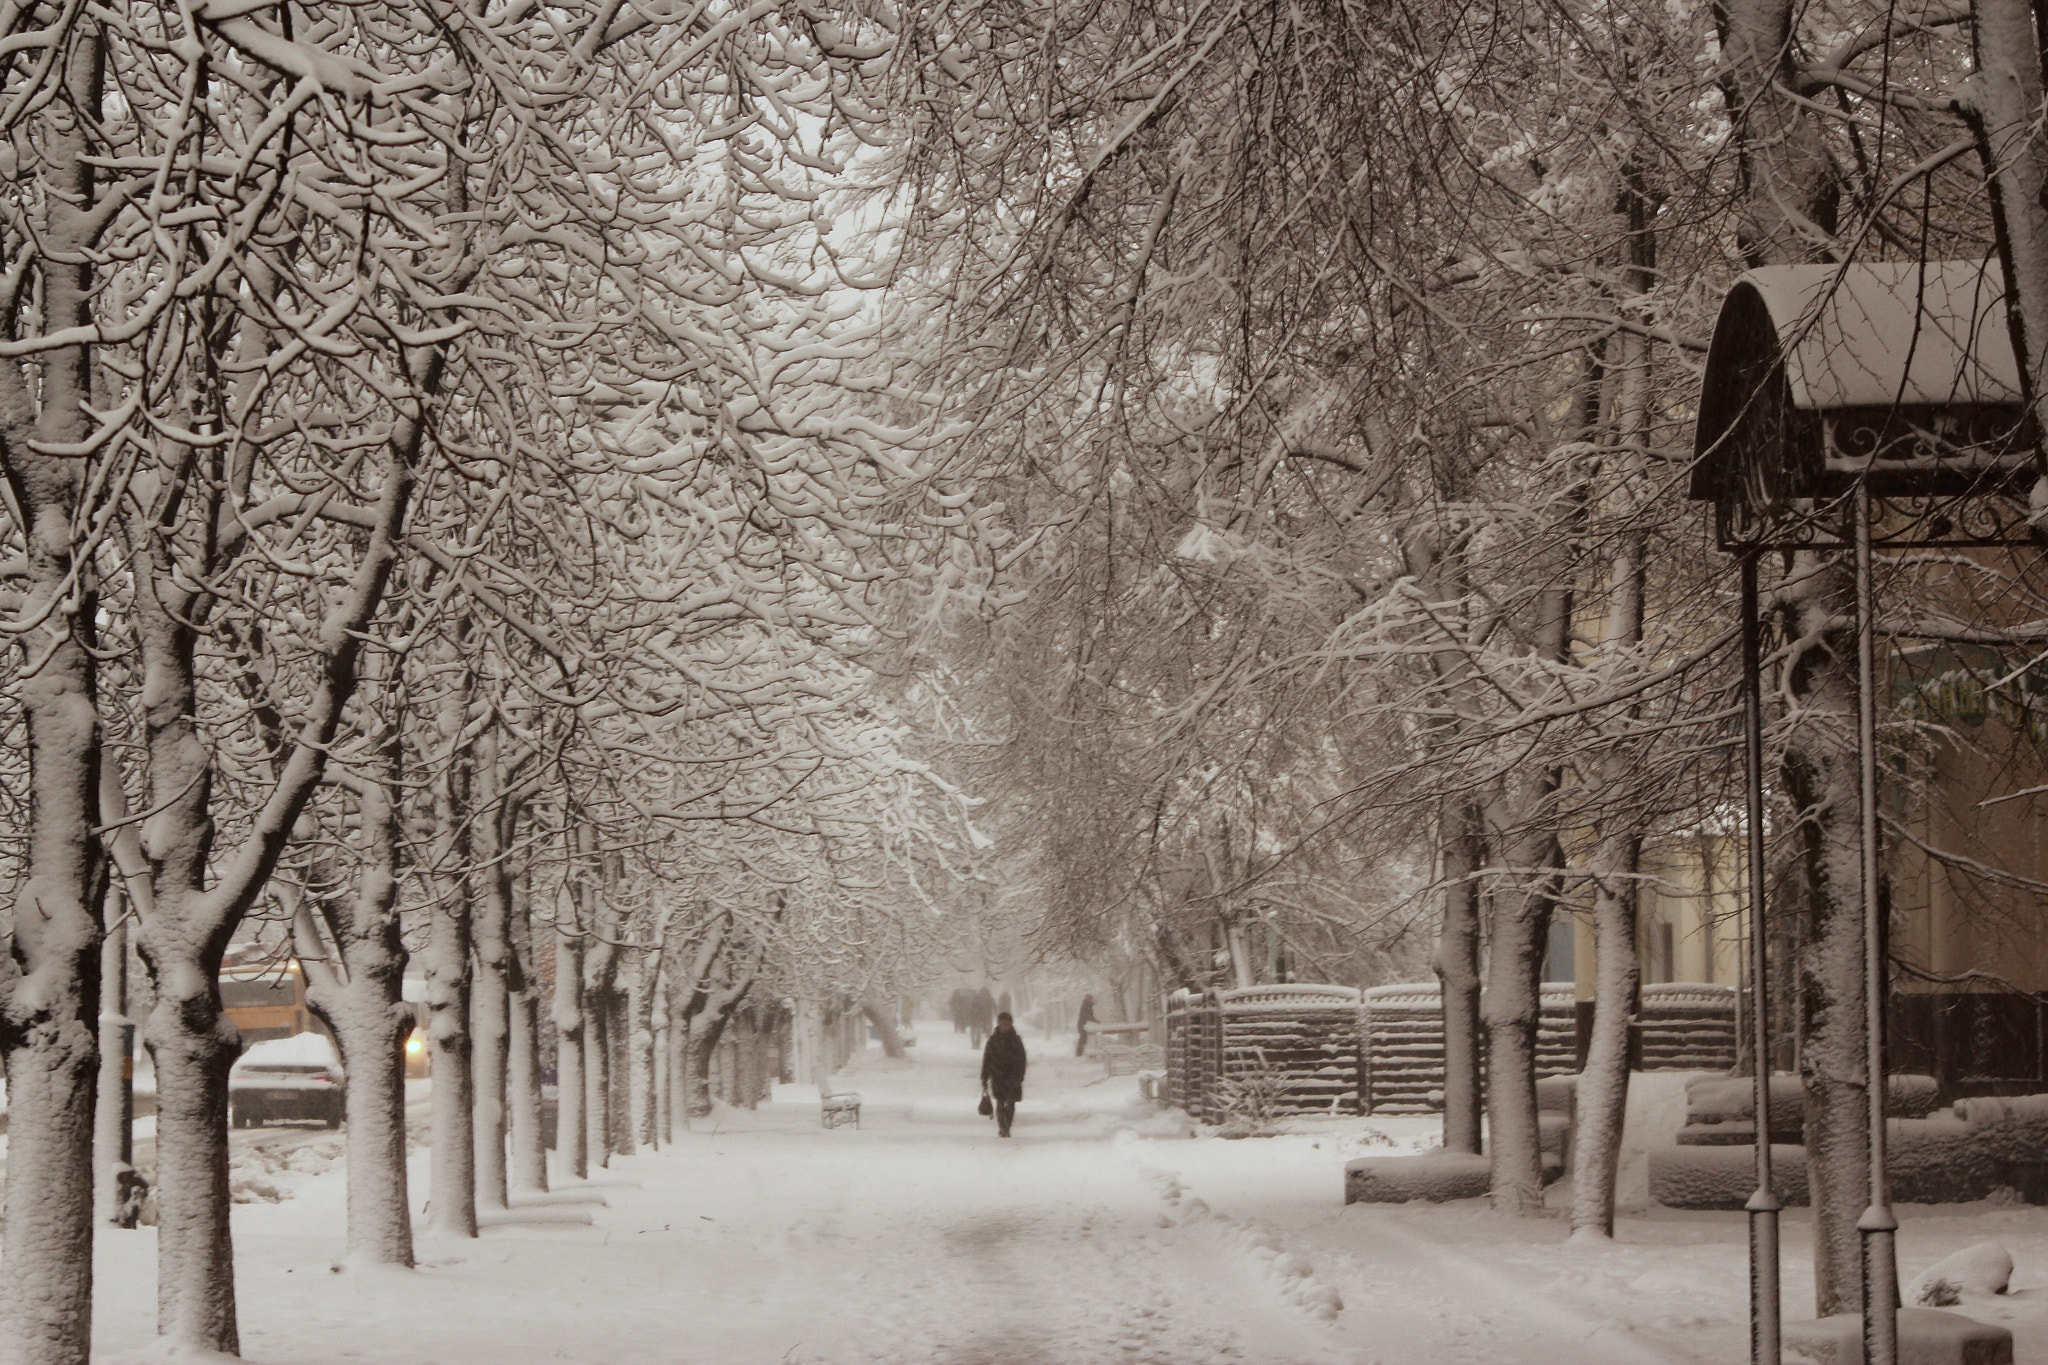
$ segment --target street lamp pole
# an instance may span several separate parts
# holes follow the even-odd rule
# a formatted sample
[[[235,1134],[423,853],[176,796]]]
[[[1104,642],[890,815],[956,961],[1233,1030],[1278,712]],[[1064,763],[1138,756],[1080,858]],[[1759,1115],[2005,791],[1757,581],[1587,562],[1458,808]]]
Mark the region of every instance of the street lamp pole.
[[[1861,888],[1864,942],[1869,1203],[1857,1222],[1862,1241],[1862,1328],[1867,1365],[1896,1365],[1898,1359],[1896,1239],[1897,1222],[1889,1201],[1886,1150],[1885,1018],[1888,986],[1885,920],[1880,888],[1877,789],[1875,635],[1872,576],[1871,495],[1867,478],[1858,480],[1853,501],[1855,590],[1857,617],[1857,732],[1861,818]]]
[[[1768,995],[1768,950],[1765,915],[1766,881],[1763,781],[1763,717],[1759,634],[1758,551],[1752,548],[1741,555],[1741,641],[1744,707],[1745,819],[1752,1019],[1750,1033],[1755,1094],[1755,1189],[1746,1204],[1749,1226],[1752,1365],[1781,1365],[1781,1323],[1778,1200],[1773,1187],[1770,1141],[1770,1061]]]

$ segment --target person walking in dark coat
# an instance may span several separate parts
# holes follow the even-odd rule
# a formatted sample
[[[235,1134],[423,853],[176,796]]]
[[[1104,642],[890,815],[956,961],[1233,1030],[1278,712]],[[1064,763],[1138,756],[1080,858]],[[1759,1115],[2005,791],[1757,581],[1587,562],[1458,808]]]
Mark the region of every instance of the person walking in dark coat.
[[[1010,1137],[1016,1105],[1021,1099],[1027,1064],[1026,1050],[1022,1038],[1015,1030],[1011,1015],[1007,1011],[997,1015],[995,1027],[984,1049],[981,1078],[984,1089],[993,1101],[1000,1137]]]
[[[1077,1032],[1076,1057],[1081,1057],[1085,1055],[1089,1038],[1088,1025],[1097,1021],[1095,1002],[1092,993],[1084,996],[1080,1007],[1077,1022]]]

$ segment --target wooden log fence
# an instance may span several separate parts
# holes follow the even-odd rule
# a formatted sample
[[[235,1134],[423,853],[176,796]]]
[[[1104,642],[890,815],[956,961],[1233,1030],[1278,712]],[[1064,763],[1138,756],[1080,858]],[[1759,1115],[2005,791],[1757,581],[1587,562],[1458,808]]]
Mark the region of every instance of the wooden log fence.
[[[1441,1109],[1444,1068],[1440,987],[1434,981],[1373,987],[1364,991],[1329,985],[1272,986],[1230,991],[1175,992],[1163,1009],[1165,1072],[1158,1090],[1161,1100],[1203,1122],[1221,1123],[1247,1078],[1264,1073],[1272,1107],[1284,1114],[1433,1112]],[[1640,1069],[1728,1070],[1735,1063],[1737,1002],[1732,988],[1702,983],[1663,983],[1643,987],[1636,1026]],[[1542,989],[1536,1052],[1539,1078],[1576,1071],[1578,1013],[1573,986],[1551,983]]]

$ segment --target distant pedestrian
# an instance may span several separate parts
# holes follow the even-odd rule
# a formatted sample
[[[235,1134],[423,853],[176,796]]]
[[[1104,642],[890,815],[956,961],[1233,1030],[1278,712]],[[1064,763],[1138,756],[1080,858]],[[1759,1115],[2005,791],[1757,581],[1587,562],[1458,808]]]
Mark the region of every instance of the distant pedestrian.
[[[1015,1029],[1010,1012],[997,1014],[994,1030],[984,1048],[981,1078],[984,1090],[992,1098],[1000,1137],[1009,1137],[1017,1103],[1021,1100],[1027,1060],[1024,1042]]]
[[[972,1046],[979,1048],[989,1036],[997,1010],[994,998],[985,986],[977,990],[973,996],[970,1023]]]
[[[950,997],[949,1010],[954,1032],[958,1034],[966,1031],[969,1025],[972,994],[965,987],[954,989]]]
[[[1083,999],[1078,1016],[1077,1027],[1078,1033],[1075,1057],[1084,1057],[1089,1039],[1088,1026],[1097,1020],[1094,996],[1088,993]]]

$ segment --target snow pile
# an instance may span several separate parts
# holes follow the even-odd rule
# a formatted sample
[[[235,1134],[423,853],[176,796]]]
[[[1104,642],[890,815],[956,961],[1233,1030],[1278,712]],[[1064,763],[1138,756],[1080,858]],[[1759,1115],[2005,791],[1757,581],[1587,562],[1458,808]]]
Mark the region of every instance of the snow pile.
[[[1364,1157],[1351,1160],[1344,1165],[1345,1203],[1403,1203],[1415,1200],[1438,1202],[1484,1197],[1490,1187],[1490,1162],[1480,1154],[1438,1152],[1420,1156]]]
[[[1927,1307],[1944,1307],[1961,1303],[1963,1293],[2005,1294],[2014,1268],[2011,1254],[2001,1243],[1985,1242],[1952,1253],[1921,1273],[1907,1289],[1904,1296],[1907,1303]]]
[[[276,1203],[293,1198],[305,1180],[337,1169],[343,1158],[343,1143],[339,1137],[325,1137],[297,1143],[254,1144],[231,1147],[229,1175],[231,1199],[235,1204]]]

